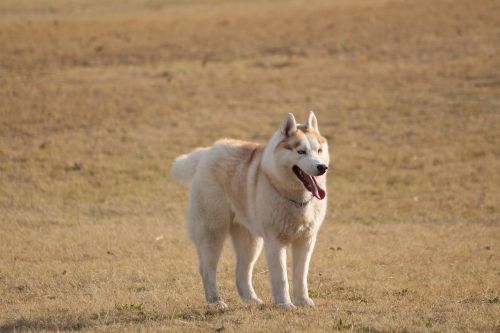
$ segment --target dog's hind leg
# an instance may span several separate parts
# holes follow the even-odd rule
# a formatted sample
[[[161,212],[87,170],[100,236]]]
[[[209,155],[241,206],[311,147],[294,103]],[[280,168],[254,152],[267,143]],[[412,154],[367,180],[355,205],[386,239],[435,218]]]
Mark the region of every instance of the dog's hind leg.
[[[226,308],[226,306],[219,294],[216,278],[217,265],[222,251],[223,245],[227,232],[222,231],[219,233],[212,233],[207,237],[200,240],[196,243],[199,259],[200,261],[199,270],[202,280],[205,293],[205,298],[208,305],[221,308]]]
[[[220,296],[216,280],[216,275],[218,263],[222,250],[224,242],[229,230],[230,222],[230,218],[229,207],[224,202],[212,200],[212,202],[202,200],[203,195],[202,192],[196,192],[190,200],[188,228],[192,239],[196,246],[199,259],[199,270],[202,280],[205,293],[205,299],[209,306],[220,308],[225,308],[227,307]]]
[[[253,235],[247,228],[236,223],[232,223],[230,230],[233,246],[237,261],[236,268],[236,284],[238,293],[243,300],[247,302],[251,302],[259,304],[263,302],[257,296],[252,285],[252,274],[255,263],[262,249],[262,239]]]

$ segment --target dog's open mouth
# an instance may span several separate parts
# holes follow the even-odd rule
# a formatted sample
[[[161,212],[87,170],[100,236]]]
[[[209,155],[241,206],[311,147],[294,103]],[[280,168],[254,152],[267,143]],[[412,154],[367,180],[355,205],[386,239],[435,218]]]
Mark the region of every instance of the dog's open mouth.
[[[302,182],[307,190],[311,192],[314,196],[320,200],[324,199],[326,195],[326,193],[317,183],[315,177],[309,175],[302,171],[298,166],[294,165],[292,169],[301,182]]]

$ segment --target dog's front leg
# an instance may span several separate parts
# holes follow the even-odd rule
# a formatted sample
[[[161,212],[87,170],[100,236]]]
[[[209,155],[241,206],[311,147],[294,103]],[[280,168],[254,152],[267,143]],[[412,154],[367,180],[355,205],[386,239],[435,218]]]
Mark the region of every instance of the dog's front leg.
[[[292,244],[293,266],[293,293],[295,305],[314,306],[314,303],[308,294],[307,276],[308,274],[310,260],[314,247],[316,239],[316,234],[315,236],[295,240]]]
[[[269,237],[264,239],[265,252],[268,265],[273,296],[275,304],[283,308],[291,309],[295,307],[291,302],[287,277],[286,260],[286,246],[276,239],[277,238]]]

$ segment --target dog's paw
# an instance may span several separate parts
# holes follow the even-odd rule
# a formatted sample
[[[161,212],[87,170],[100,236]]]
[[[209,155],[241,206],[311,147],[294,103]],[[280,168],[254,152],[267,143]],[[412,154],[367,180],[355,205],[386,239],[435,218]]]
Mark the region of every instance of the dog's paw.
[[[209,309],[218,310],[224,310],[228,308],[228,307],[224,301],[220,300],[213,302],[208,304]]]
[[[259,305],[264,303],[260,298],[254,297],[256,298],[247,298],[243,299],[244,302],[249,305]]]
[[[299,306],[315,306],[315,305],[313,301],[310,297],[302,297],[304,298],[299,298],[295,300],[295,304],[297,304]]]
[[[294,304],[290,303],[280,303],[276,304],[277,307],[281,309],[288,310],[292,310],[296,309],[296,306]]]

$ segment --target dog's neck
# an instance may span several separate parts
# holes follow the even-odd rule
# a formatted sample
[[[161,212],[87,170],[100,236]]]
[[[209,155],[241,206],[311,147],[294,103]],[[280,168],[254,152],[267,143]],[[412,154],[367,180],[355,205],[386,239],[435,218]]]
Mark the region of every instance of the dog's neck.
[[[284,198],[286,199],[292,203],[293,203],[295,207],[300,208],[306,207],[313,199],[314,197],[312,194],[311,196],[307,201],[299,202],[289,198]]]
[[[305,207],[313,200],[314,196],[310,193],[304,189],[300,191],[298,191],[295,189],[286,188],[279,185],[281,183],[276,178],[271,175],[265,170],[262,171],[271,186],[277,193],[281,197],[297,208],[301,208]]]

